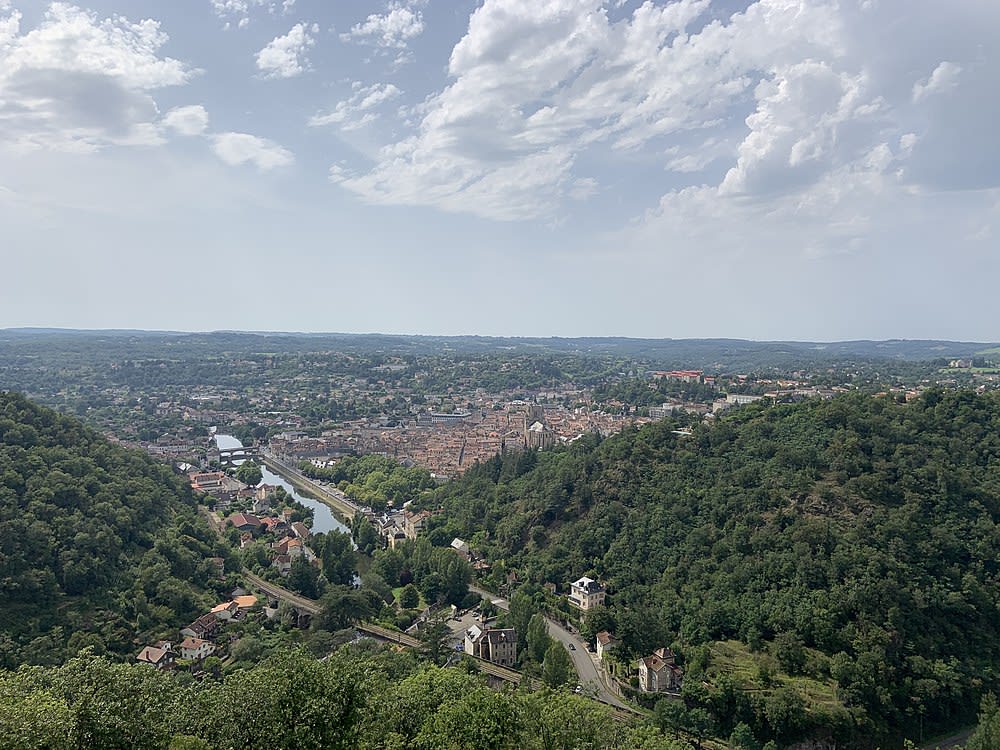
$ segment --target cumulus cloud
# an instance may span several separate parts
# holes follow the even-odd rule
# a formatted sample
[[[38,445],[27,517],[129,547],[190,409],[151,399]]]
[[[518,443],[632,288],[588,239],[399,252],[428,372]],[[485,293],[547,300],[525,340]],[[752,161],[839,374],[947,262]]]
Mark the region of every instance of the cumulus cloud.
[[[353,94],[347,99],[339,101],[331,111],[314,115],[309,121],[310,126],[339,125],[341,130],[352,130],[357,129],[377,119],[378,115],[374,110],[384,103],[393,100],[402,93],[393,83],[378,83],[363,87],[361,82],[356,81],[352,84]]]
[[[166,113],[161,122],[166,127],[181,135],[190,136],[202,135],[206,131],[209,120],[207,110],[201,105],[189,105],[172,109]]]
[[[275,38],[257,53],[256,60],[257,67],[266,78],[290,78],[301,74],[309,69],[309,62],[306,56],[307,49],[315,45],[316,40],[312,35],[319,32],[318,24],[309,25],[300,23],[293,26],[287,34]]]
[[[934,70],[930,77],[914,84],[912,97],[914,102],[918,102],[931,95],[953,88],[957,83],[962,67],[949,61],[942,61]]]
[[[273,169],[290,165],[295,161],[291,152],[270,140],[244,133],[227,132],[213,135],[211,140],[214,151],[218,157],[231,166],[251,164],[261,171],[269,171]]]
[[[168,38],[154,19],[134,22],[120,16],[100,20],[96,14],[62,2],[51,3],[37,27],[21,34],[19,12],[0,20],[0,119],[5,125],[0,131],[0,140],[21,149],[45,148],[68,151],[93,151],[108,145],[153,145],[163,142],[155,122],[159,113],[151,92],[159,88],[185,84],[197,71],[177,60],[157,54]]]
[[[386,144],[373,165],[363,170],[341,167],[337,182],[370,202],[432,205],[491,217],[532,218],[570,198],[577,178],[572,172],[581,155],[642,152],[646,158],[658,158],[676,179],[707,169],[719,169],[717,193],[758,197],[792,193],[864,167],[883,142],[907,143],[890,160],[907,181],[942,185],[946,171],[955,183],[982,184],[1000,170],[979,167],[984,153],[997,153],[986,133],[1000,70],[1000,5],[958,0],[945,8],[929,0],[916,0],[904,18],[886,4],[845,0],[755,0],[738,12],[720,16],[708,0],[679,0],[661,5],[646,2],[612,21],[602,0],[486,0],[470,17],[467,31],[451,52],[448,68],[450,82],[417,107],[418,121],[394,143]],[[533,180],[539,201],[522,201],[524,191],[493,175],[513,174],[541,161],[546,181]],[[951,153],[948,165],[927,155]],[[913,70],[931,71],[914,84]],[[891,50],[883,41],[891,28]]]
[[[229,28],[234,21],[239,28],[244,28],[248,26],[254,12],[258,10],[274,15],[280,13],[287,14],[293,7],[296,0],[256,0],[210,0],[212,8],[216,15],[225,22],[225,28]]]
[[[384,13],[370,15],[363,21],[353,26],[350,31],[341,35],[341,40],[371,44],[384,48],[399,50],[405,49],[409,41],[422,33],[425,28],[421,9],[422,0],[393,0],[387,7]]]

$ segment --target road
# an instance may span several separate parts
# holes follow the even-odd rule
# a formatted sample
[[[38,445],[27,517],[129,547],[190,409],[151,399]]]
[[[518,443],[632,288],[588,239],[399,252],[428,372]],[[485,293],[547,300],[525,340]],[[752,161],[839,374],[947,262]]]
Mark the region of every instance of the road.
[[[587,644],[581,639],[563,627],[552,619],[546,618],[548,632],[550,636],[559,641],[567,649],[579,677],[579,681],[586,693],[593,692],[600,700],[617,708],[628,709],[630,708],[607,688],[600,677],[596,663],[596,656],[587,650]]]
[[[951,748],[957,749],[964,746],[975,730],[977,726],[972,726],[952,735],[925,743],[920,746],[921,750],[947,750]]]
[[[611,691],[600,678],[595,656],[588,651],[586,642],[566,629],[550,618],[546,618],[548,632],[550,636],[561,642],[568,651],[585,692],[593,692],[600,701],[621,709],[632,710]],[[470,590],[491,601],[500,610],[509,612],[509,602],[474,585],[469,585]]]

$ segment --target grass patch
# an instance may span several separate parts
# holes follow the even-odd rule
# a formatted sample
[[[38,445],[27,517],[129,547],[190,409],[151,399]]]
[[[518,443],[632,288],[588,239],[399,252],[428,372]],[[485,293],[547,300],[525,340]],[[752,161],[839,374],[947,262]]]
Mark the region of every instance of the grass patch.
[[[813,670],[813,674],[791,675],[781,672],[775,659],[768,653],[754,653],[742,642],[729,640],[712,643],[710,647],[711,659],[707,674],[709,682],[718,677],[730,676],[736,679],[745,689],[765,696],[783,687],[792,688],[805,702],[809,710],[831,713],[847,711],[837,695],[837,682],[822,673],[821,668]],[[807,663],[819,667],[826,663],[827,657],[820,652],[807,648]],[[762,671],[770,672],[770,678],[766,683],[762,678]]]

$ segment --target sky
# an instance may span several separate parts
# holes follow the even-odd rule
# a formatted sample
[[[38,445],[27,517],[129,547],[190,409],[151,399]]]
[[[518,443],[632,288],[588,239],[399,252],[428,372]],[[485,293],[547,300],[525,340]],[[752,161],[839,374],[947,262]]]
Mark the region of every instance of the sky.
[[[138,328],[176,330],[260,330],[555,336],[716,337],[813,340],[912,338],[1000,341],[1000,3],[995,0],[378,0],[86,0],[82,3],[0,0],[0,327]]]

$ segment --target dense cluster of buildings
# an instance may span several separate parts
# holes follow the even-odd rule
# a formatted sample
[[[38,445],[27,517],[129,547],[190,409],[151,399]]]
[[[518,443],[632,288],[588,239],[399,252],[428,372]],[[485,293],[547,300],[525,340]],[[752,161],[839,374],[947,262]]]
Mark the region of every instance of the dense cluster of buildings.
[[[176,642],[168,641],[160,641],[144,647],[136,656],[137,662],[150,665],[161,670],[174,668],[178,658],[200,663],[206,658],[216,653],[218,646],[216,640],[221,630],[227,623],[244,619],[257,606],[258,600],[254,595],[238,595],[229,601],[221,603],[180,630],[180,640]]]
[[[503,404],[495,404],[474,411],[432,415],[426,419],[419,418],[389,426],[360,423],[314,437],[285,433],[271,439],[269,449],[277,458],[293,463],[300,460],[339,456],[348,453],[386,455],[407,464],[419,465],[444,478],[456,476],[478,461],[484,461],[505,450],[529,448],[544,449],[573,440],[586,433],[611,434],[641,419],[633,415],[610,414],[581,407],[569,409],[557,404],[547,405],[513,401]]]

